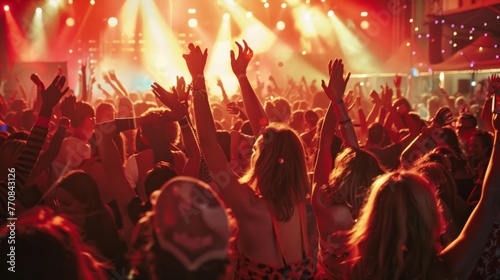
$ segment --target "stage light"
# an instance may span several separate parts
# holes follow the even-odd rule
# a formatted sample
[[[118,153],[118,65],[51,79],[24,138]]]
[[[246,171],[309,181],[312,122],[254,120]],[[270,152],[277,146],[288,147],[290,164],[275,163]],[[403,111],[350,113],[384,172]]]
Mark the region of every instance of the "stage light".
[[[66,25],[70,27],[74,26],[75,25],[75,21],[74,18],[70,17],[69,16],[66,20]]]
[[[364,20],[360,23],[360,25],[361,29],[365,30],[369,28],[369,26],[370,26],[368,21]]]
[[[192,8],[189,8],[188,10],[188,14],[196,14],[196,9]]]
[[[68,0],[68,4],[71,4],[69,5],[73,4],[73,0]]]
[[[282,3],[281,6],[281,8],[285,9],[287,6],[287,4],[286,3]]]
[[[90,0],[90,5],[95,5],[95,0]]]
[[[253,15],[251,11],[247,11],[249,12],[246,12],[246,16],[247,18],[251,18]]]
[[[230,18],[230,14],[228,13],[224,13],[223,16],[224,21],[225,20],[229,20]]]
[[[107,22],[109,23],[107,24],[111,27],[113,27],[117,26],[118,22],[117,18],[113,17],[110,17]]]
[[[264,3],[264,8],[269,8],[269,3],[265,2],[267,3]]]
[[[367,17],[368,16],[368,12],[364,11],[363,11],[360,13],[361,17]]]
[[[36,12],[37,14],[41,14],[42,12],[42,8],[38,7],[37,9],[36,7]]]
[[[198,23],[197,19],[193,18],[192,18],[188,20],[188,26],[191,28],[195,28],[198,24]]]
[[[329,10],[327,13],[328,17],[333,17],[335,15],[333,10]]]
[[[282,21],[278,21],[276,25],[276,28],[279,30],[284,30],[285,28],[285,23]]]
[[[4,11],[6,11],[6,12],[10,10],[10,7],[7,5],[4,6]]]
[[[57,0],[50,0],[50,2],[49,2],[51,6],[55,7],[59,5],[59,1]]]

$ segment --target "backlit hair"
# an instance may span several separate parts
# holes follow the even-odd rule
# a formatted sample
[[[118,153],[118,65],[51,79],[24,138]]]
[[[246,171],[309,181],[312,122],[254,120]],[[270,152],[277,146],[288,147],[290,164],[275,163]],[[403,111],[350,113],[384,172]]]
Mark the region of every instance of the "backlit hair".
[[[373,184],[368,199],[361,212],[360,218],[351,231],[348,244],[350,255],[346,277],[348,279],[430,279],[432,264],[436,259],[439,249],[437,243],[443,228],[441,208],[433,188],[425,179],[415,173],[404,171],[397,171],[380,176]]]
[[[261,145],[260,155],[252,163],[246,174],[241,178],[241,182],[250,184],[256,181],[259,194],[270,203],[279,221],[287,221],[292,217],[295,204],[304,200],[309,191],[309,183],[307,175],[307,167],[305,157],[305,151],[302,142],[296,133],[284,124],[272,123],[265,130],[262,135],[257,141],[256,145]]]
[[[428,180],[430,184],[436,188],[436,192],[439,199],[443,202],[450,208],[455,218],[458,213],[454,200],[457,195],[457,189],[455,181],[452,176],[450,172],[442,165],[438,163],[431,162],[414,167],[414,170]]]
[[[331,204],[341,204],[348,207],[354,219],[358,218],[359,212],[363,205],[369,189],[375,178],[384,173],[384,172],[375,156],[366,151],[359,149],[346,148],[336,157],[334,168],[331,172],[328,185],[323,185],[322,190]]]

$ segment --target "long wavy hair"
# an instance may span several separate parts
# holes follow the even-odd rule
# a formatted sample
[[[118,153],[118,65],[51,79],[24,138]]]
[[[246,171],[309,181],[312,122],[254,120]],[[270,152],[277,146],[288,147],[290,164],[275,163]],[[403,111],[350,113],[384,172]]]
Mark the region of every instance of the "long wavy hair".
[[[148,145],[153,151],[154,157],[154,164],[163,161],[168,162],[175,166],[170,144],[174,145],[178,144],[180,135],[180,126],[175,122],[166,122],[161,118],[165,110],[154,109],[150,109],[142,115],[141,122],[142,126],[140,130],[142,136],[146,137],[149,142]]]
[[[415,167],[414,170],[428,180],[430,184],[435,187],[439,199],[449,207],[453,214],[455,218],[458,212],[455,203],[455,198],[458,194],[456,184],[450,172],[442,165],[438,163],[430,162],[425,164],[421,165]]]
[[[435,260],[440,249],[438,243],[439,237],[443,230],[442,211],[433,187],[422,177],[415,173],[404,171],[398,171],[380,176],[373,184],[367,201],[361,212],[360,218],[351,231],[348,244],[351,255],[348,261],[346,279],[430,279],[432,264]]]
[[[297,134],[287,126],[279,123],[271,123],[257,140],[256,145],[260,145],[261,150],[259,156],[251,161],[251,165],[249,169],[241,179],[241,182],[251,184],[256,181],[258,194],[270,203],[279,221],[289,221],[293,214],[295,204],[304,200],[309,192],[309,182],[307,174],[307,168],[303,144]]]
[[[361,149],[346,148],[339,154],[335,160],[334,169],[331,171],[328,185],[324,185],[322,189],[328,201],[332,204],[341,204],[348,207],[354,219],[358,218],[359,212],[363,205],[369,189],[375,178],[385,172],[376,157],[370,153]]]

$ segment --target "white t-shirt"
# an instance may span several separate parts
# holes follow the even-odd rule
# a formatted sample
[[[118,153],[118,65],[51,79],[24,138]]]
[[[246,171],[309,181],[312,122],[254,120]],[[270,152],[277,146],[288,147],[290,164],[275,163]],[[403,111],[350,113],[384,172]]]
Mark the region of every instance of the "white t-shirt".
[[[82,161],[91,157],[91,150],[90,145],[79,139],[75,137],[71,136],[64,139],[61,146],[59,153],[56,158],[52,164],[52,169],[54,174],[57,178],[67,171],[73,170],[79,168]]]

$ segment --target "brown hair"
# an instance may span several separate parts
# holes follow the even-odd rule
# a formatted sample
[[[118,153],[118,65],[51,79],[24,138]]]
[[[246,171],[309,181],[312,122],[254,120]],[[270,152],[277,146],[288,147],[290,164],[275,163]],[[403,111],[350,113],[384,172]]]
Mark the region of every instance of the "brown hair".
[[[334,168],[331,172],[328,185],[322,186],[322,191],[326,193],[327,199],[333,204],[342,204],[348,207],[354,219],[358,218],[359,212],[363,205],[369,189],[375,178],[384,173],[376,157],[369,152],[359,149],[346,148],[336,157]]]
[[[292,217],[294,209],[294,205],[304,200],[309,191],[309,183],[307,175],[307,168],[303,144],[297,134],[286,125],[276,123],[272,123],[266,128],[261,137],[256,141],[256,145],[261,145],[261,151],[258,157],[252,163],[250,168],[241,180],[241,182],[250,184],[256,181],[259,193],[264,199],[270,203],[279,221],[287,221]]]
[[[443,231],[442,212],[434,190],[427,181],[416,173],[404,171],[398,171],[380,176],[373,184],[368,199],[362,210],[358,221],[350,232],[349,247],[350,256],[346,275],[347,279],[430,279],[433,263],[437,256],[438,250],[437,243],[439,236]]]

